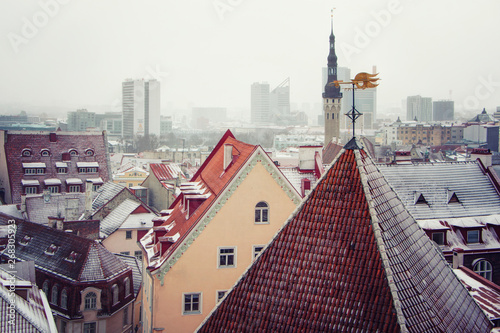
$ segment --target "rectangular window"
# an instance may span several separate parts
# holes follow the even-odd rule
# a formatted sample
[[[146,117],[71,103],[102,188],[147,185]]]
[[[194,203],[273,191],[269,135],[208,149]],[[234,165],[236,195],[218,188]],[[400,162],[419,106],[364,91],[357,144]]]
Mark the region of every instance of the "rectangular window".
[[[29,187],[25,187],[25,194],[37,194],[37,187],[35,186],[27,186]]]
[[[221,300],[225,295],[227,291],[228,290],[220,290],[218,291],[217,292],[217,296],[216,303],[220,302]]]
[[[134,255],[136,258],[137,259],[140,261],[142,261],[142,251],[136,251],[135,250]]]
[[[201,293],[190,293],[188,294],[184,294],[183,301],[183,313],[184,315],[193,314],[200,314],[201,312]]]
[[[37,172],[37,170],[32,168],[26,168],[25,170],[24,168],[24,173],[27,174],[36,174]]]
[[[79,189],[81,189],[80,185],[70,185],[69,188],[69,192],[73,193],[80,192],[82,191]]]
[[[47,189],[48,189],[50,193],[59,193],[59,186],[48,186]]]
[[[433,232],[432,235],[432,240],[438,244],[439,245],[444,245],[444,232]]]
[[[480,241],[479,234],[479,230],[468,230],[467,233],[467,243],[472,244],[479,243]]]
[[[84,323],[83,326],[83,332],[86,333],[96,333],[96,322],[92,322],[90,323]]]
[[[57,168],[57,173],[66,174],[67,172],[67,168],[61,167],[62,168]]]
[[[264,246],[262,245],[254,245],[253,248],[253,259],[255,259],[260,253],[263,250]]]
[[[231,248],[219,248],[219,253],[218,268],[231,268],[236,267],[235,255],[235,251],[236,252],[234,247],[229,247]]]
[[[125,307],[123,311],[123,326],[125,326],[129,324],[129,323],[128,316],[129,318],[128,311],[128,307]]]
[[[124,251],[120,252],[120,254],[126,255],[130,255],[130,251]]]
[[[44,174],[45,173],[45,169],[41,168],[40,168],[38,169],[37,170],[37,174]]]
[[[94,184],[92,188],[93,191],[97,191],[100,187],[102,185],[96,185]]]
[[[126,233],[126,239],[132,239],[132,230],[127,230]]]
[[[81,173],[86,173],[86,168],[78,168],[78,172]]]

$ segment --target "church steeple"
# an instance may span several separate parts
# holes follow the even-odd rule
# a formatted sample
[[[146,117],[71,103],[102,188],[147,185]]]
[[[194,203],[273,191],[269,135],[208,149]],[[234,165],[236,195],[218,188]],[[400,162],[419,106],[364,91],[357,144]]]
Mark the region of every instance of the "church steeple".
[[[328,60],[327,64],[328,68],[327,67],[328,75],[327,84],[325,85],[325,89],[323,94],[323,98],[341,98],[343,93],[340,93],[340,87],[334,87],[336,86],[332,83],[337,80],[337,57],[335,51],[335,37],[333,33],[333,11],[332,9],[331,24],[331,33],[329,39],[329,45],[330,49],[329,54],[327,60]]]

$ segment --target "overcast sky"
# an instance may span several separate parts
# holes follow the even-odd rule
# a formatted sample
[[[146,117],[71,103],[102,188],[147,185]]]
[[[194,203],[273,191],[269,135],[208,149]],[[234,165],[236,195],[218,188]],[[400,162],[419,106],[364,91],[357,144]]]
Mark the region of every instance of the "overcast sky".
[[[29,106],[61,107],[70,110],[103,106],[115,111],[120,111],[121,83],[126,78],[158,78],[162,85],[162,107],[170,112],[191,106],[220,106],[232,108],[250,108],[250,84],[266,80],[273,88],[289,76],[291,81],[291,101],[298,104],[321,102],[321,69],[326,66],[330,28],[330,9],[334,6],[334,28],[339,66],[351,67],[353,74],[370,70],[376,64],[381,80],[378,92],[379,112],[391,107],[399,107],[406,96],[418,94],[436,99],[448,99],[451,93],[458,109],[486,109],[492,114],[500,103],[500,0],[462,0],[339,1],[231,0],[169,0],[147,1],[118,0],[108,1],[44,0],[36,1],[2,0],[0,8],[0,112],[4,112],[7,105],[24,108],[29,112]]]

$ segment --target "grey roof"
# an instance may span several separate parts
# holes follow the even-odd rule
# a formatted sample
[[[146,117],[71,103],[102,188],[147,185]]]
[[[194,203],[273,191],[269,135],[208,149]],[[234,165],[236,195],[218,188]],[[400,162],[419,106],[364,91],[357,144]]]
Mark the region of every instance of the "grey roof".
[[[474,216],[500,214],[500,197],[488,176],[484,174],[476,161],[472,162],[434,163],[423,163],[399,165],[378,165],[380,170],[405,206],[416,219],[427,219]],[[456,194],[459,202],[448,203],[452,192]],[[416,202],[421,193],[428,204]]]
[[[140,261],[134,256],[119,254],[115,253],[115,257],[116,256],[126,263],[128,266],[132,268],[133,278],[133,282],[134,294],[137,298],[137,295],[141,286],[142,282],[142,265]]]
[[[37,269],[51,274],[60,276],[70,280],[84,282],[102,281],[110,279],[130,269],[129,267],[117,258],[101,244],[92,240],[80,237],[76,235],[38,224],[25,221],[17,224],[16,239],[16,250],[15,255],[17,260],[22,261],[34,261]],[[51,245],[55,245],[56,249],[53,254],[47,254],[47,251]],[[76,256],[70,261],[72,252],[76,253]],[[26,242],[25,236],[32,237]],[[6,255],[5,250],[3,255]]]
[[[101,186],[96,192],[96,196],[93,201],[92,206],[92,210],[95,211],[99,209],[123,190],[127,188],[122,185],[111,182],[107,182]]]
[[[48,217],[55,217],[59,216],[63,217],[67,220],[77,220],[84,211],[85,209],[85,193],[57,193],[55,194],[50,194],[46,199],[43,194],[26,197],[26,208],[27,220],[40,224],[47,225],[48,223]],[[73,206],[76,208],[71,209],[67,202],[73,199],[78,200],[78,204]]]
[[[100,227],[100,231],[101,237],[105,238],[110,236],[114,232],[121,226],[131,213],[142,204],[131,199],[126,199],[104,218],[101,222]]]

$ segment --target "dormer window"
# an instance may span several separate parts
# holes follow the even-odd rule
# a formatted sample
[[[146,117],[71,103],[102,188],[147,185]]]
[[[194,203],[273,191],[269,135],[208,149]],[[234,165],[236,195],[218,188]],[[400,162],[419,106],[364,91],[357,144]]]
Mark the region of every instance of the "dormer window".
[[[455,192],[449,192],[448,195],[448,204],[453,203],[458,203],[460,202]]]
[[[54,244],[51,244],[47,249],[45,252],[45,254],[50,255],[54,255],[58,248],[59,247]]]
[[[88,156],[94,156],[94,151],[92,149],[88,149],[86,150],[85,151],[85,155]]]
[[[77,150],[73,149],[72,148],[69,152],[70,156],[77,156],[79,155]]]
[[[79,257],[79,254],[77,252],[73,251],[72,251],[68,257],[64,259],[69,262],[75,263],[77,258]]]
[[[415,196],[416,197],[415,204],[415,205],[424,204],[428,204],[427,200],[425,198],[422,193],[418,193],[418,191]]]
[[[467,230],[467,243],[470,244],[477,244],[481,242],[480,235],[480,230],[476,229],[472,230]]]
[[[42,149],[40,154],[41,154],[42,157],[49,157],[50,155],[50,151],[47,149]]]
[[[25,235],[22,240],[19,241],[19,244],[23,246],[29,245],[28,244],[32,238],[31,236]]]
[[[23,149],[22,154],[23,157],[28,157],[32,156],[32,153],[30,149]]]
[[[431,235],[432,239],[436,244],[441,246],[446,244],[445,243],[446,236],[445,233],[447,232],[443,231],[439,231],[435,232],[432,232]]]

